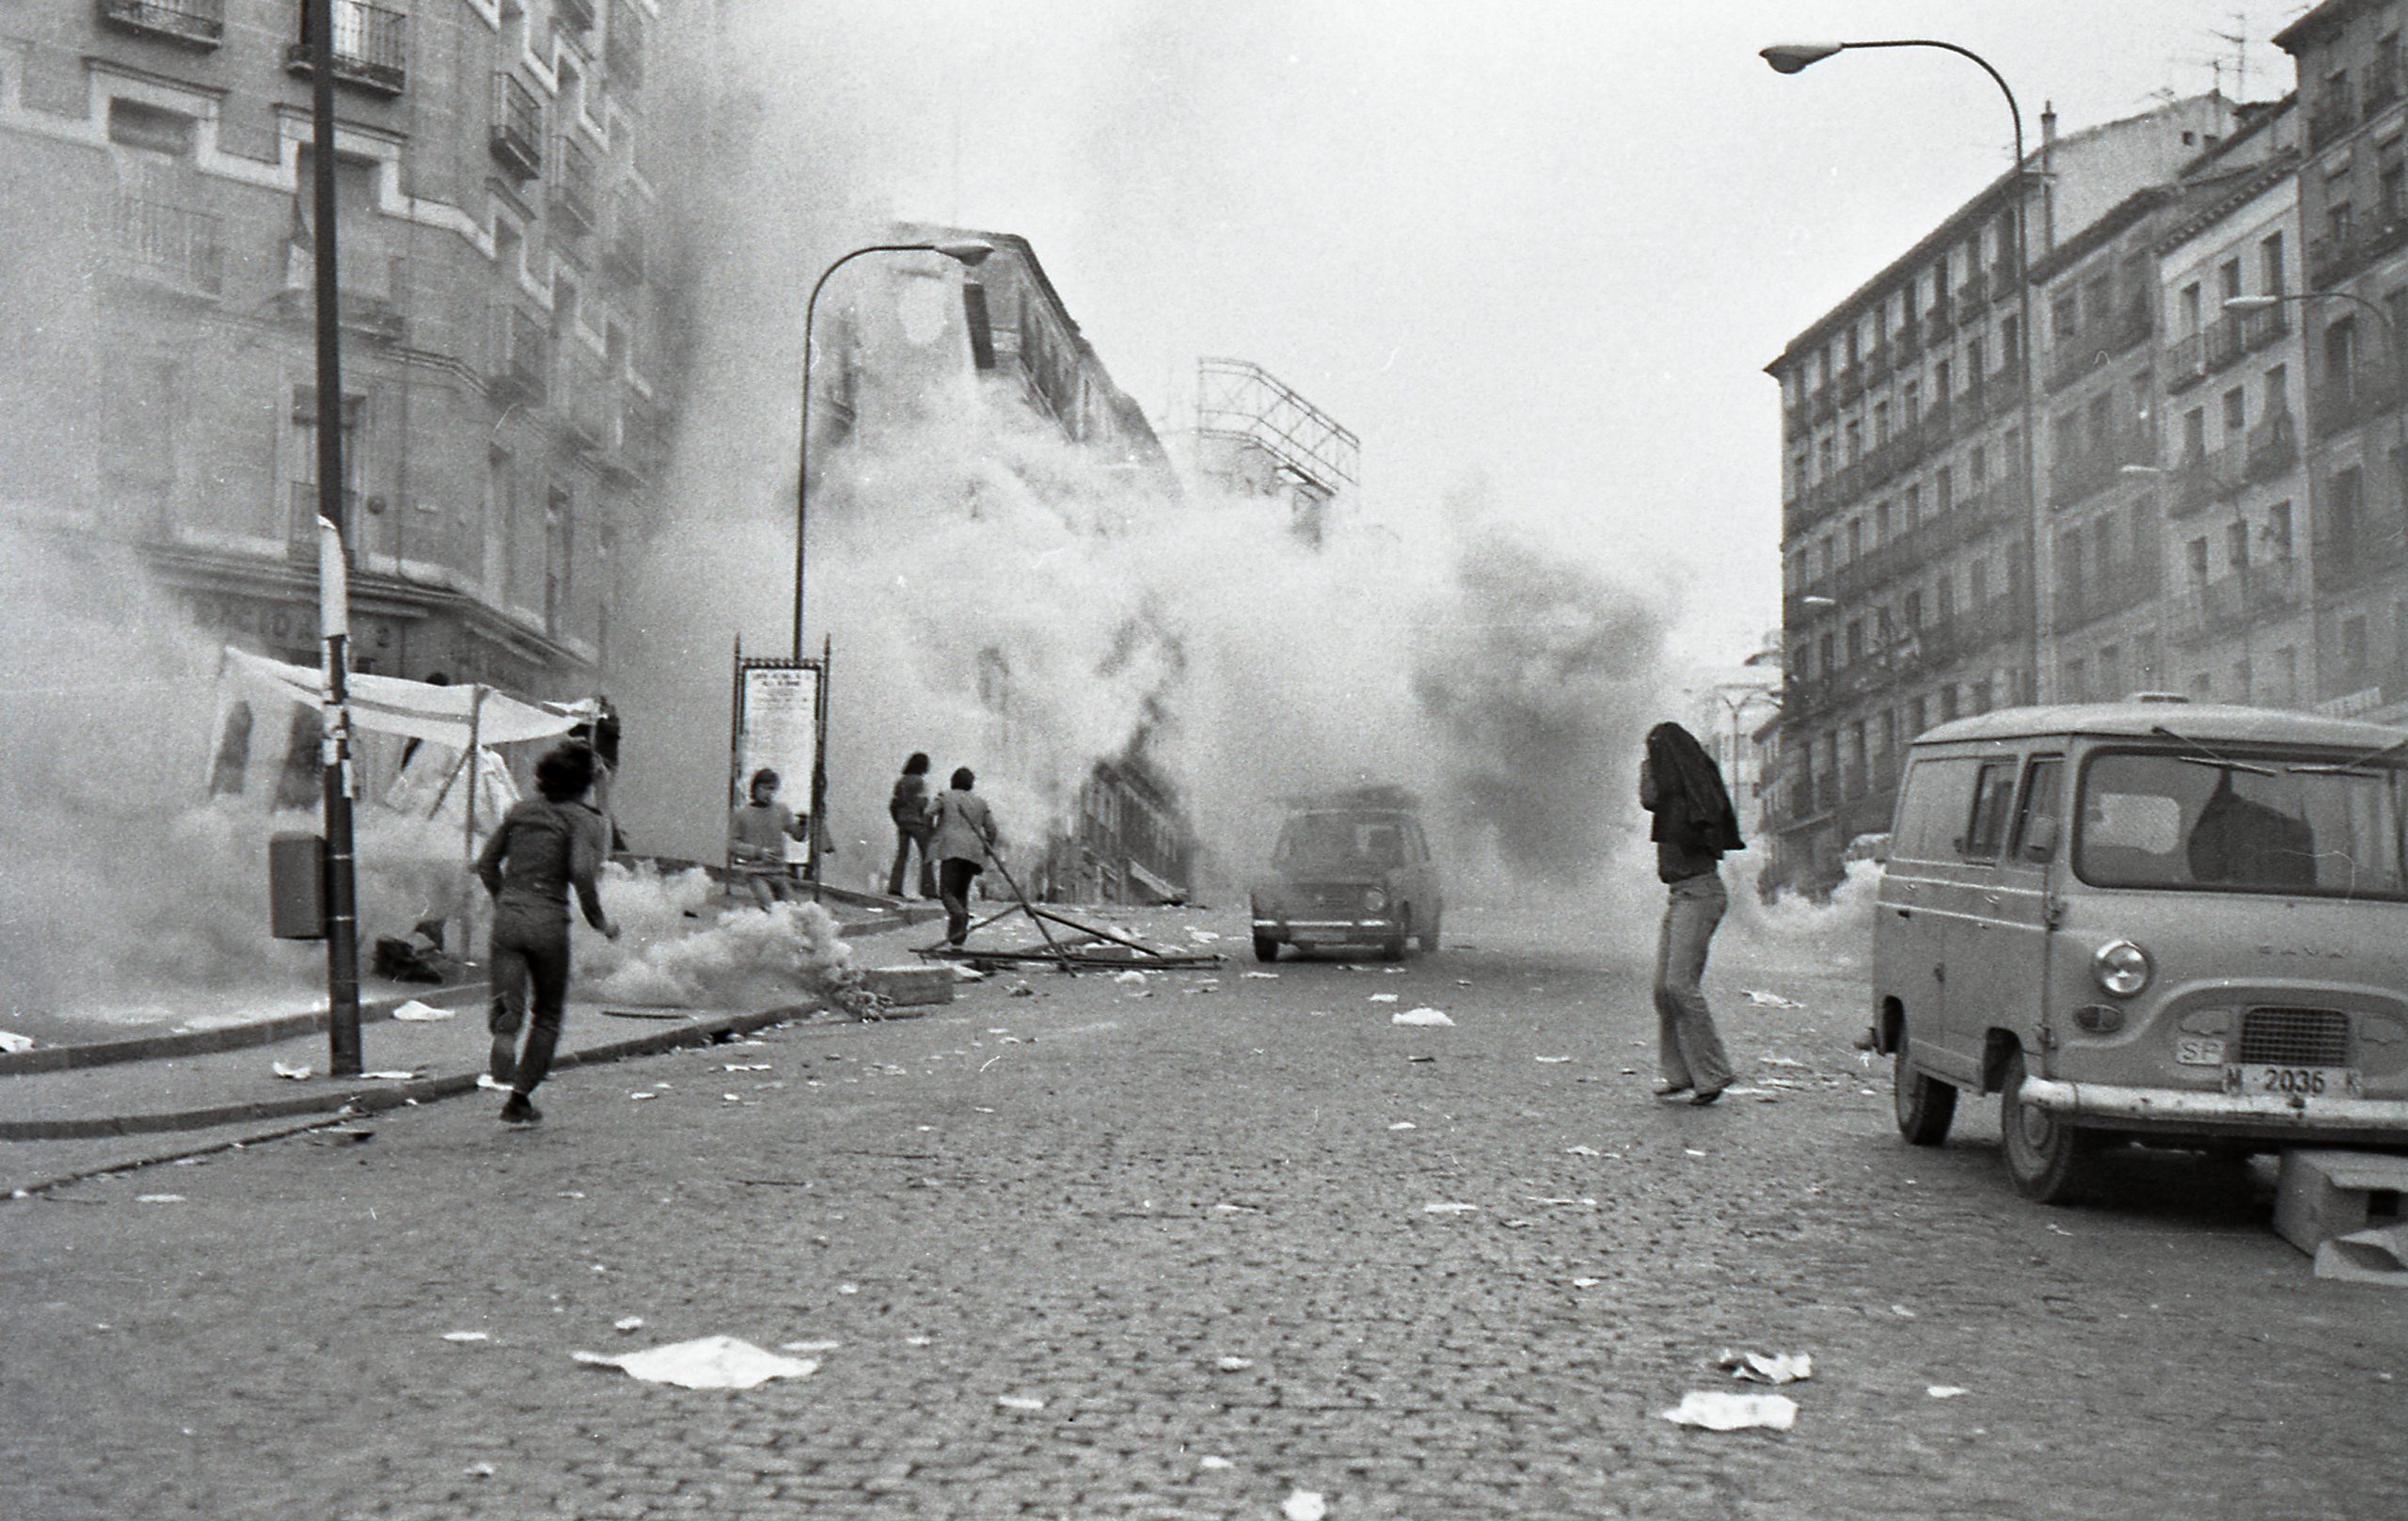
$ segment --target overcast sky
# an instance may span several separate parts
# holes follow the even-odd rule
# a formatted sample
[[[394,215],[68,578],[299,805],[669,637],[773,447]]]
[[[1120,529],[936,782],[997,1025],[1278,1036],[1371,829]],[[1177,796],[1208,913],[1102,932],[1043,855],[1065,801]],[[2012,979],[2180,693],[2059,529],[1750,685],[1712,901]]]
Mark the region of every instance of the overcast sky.
[[[1166,431],[1189,423],[1197,354],[1251,358],[1294,385],[1362,436],[1366,511],[1426,502],[1475,482],[1582,556],[1657,571],[1681,591],[1685,651],[1703,663],[1735,659],[1778,621],[1778,406],[1764,366],[1784,343],[2009,164],[2004,102],[1972,64],[1931,50],[1837,56],[1793,79],[1772,74],[1754,51],[1773,40],[1941,36],[1988,56],[2018,91],[2032,143],[2052,103],[2065,133],[2148,109],[2164,93],[2224,89],[2270,100],[2292,87],[2290,60],[2267,40],[2306,7],[2253,0],[2033,0],[2020,4],[1311,4],[982,0],[975,4],[789,6],[768,5],[823,113],[851,109],[871,127],[854,145],[895,213],[1026,234],[1108,367]]]

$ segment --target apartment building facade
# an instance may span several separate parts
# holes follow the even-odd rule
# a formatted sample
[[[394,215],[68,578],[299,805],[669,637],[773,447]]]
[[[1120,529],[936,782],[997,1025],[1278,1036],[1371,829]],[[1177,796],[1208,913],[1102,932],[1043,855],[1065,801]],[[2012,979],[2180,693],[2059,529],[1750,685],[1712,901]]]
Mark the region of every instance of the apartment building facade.
[[[2326,0],[2274,38],[2295,59],[2305,140],[2297,193],[2305,246],[2301,321],[2308,388],[2305,447],[2312,554],[2313,693],[2320,710],[2397,722],[2408,720],[2408,415],[2401,339],[2408,336],[2408,154],[2401,40],[2408,6],[2397,0]]]
[[[648,512],[673,407],[659,347],[664,295],[649,246],[657,219],[649,135],[662,115],[649,94],[665,0],[334,0],[343,450],[355,667],[365,672],[484,681],[531,698],[589,694],[610,657],[617,547]],[[305,663],[317,659],[314,524],[318,497],[309,50],[300,0],[76,0],[0,13],[0,230],[34,274],[0,294],[0,325],[20,351],[42,353],[0,395],[12,456],[40,462],[0,494],[0,512],[15,529],[131,546],[206,636]]]
[[[1849,838],[1887,828],[1903,746],[1921,728],[2045,693],[2053,673],[2035,659],[2044,630],[2034,595],[2036,562],[2032,430],[2040,412],[2026,348],[2024,279],[2015,233],[2019,197],[2027,224],[2025,254],[2036,261],[2222,138],[2231,126],[2226,102],[2207,95],[2058,139],[2051,115],[2025,173],[2004,176],[1796,339],[1770,366],[1783,403],[1783,640],[1787,675],[1773,799],[1774,881],[1831,881]]]

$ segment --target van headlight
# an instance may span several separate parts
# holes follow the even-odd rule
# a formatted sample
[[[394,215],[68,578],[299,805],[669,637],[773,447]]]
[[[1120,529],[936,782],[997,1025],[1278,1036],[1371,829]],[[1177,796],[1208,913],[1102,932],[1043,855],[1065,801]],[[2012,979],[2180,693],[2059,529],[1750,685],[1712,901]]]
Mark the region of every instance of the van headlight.
[[[1387,906],[1388,899],[1385,892],[1376,888],[1366,889],[1364,894],[1363,902],[1366,911],[1376,913],[1384,911]]]
[[[2133,942],[2119,939],[2100,947],[2093,957],[2094,977],[2104,991],[2119,997],[2130,997],[2142,991],[2148,985],[2153,970],[2148,955]]]

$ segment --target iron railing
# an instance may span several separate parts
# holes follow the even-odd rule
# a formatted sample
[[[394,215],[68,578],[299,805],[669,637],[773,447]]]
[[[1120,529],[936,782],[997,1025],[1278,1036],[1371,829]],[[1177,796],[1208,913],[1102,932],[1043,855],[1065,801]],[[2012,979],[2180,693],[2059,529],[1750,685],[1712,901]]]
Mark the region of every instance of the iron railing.
[[[360,0],[331,0],[333,67],[337,81],[388,94],[399,94],[406,85],[407,13]],[[287,48],[287,69],[304,74],[311,68],[310,10],[305,6],[302,10],[302,40]]]
[[[219,295],[222,286],[221,220],[214,214],[132,196],[121,196],[116,204],[114,250],[119,269],[187,293],[211,296]]]
[[[503,71],[494,75],[494,101],[490,145],[495,157],[524,180],[540,174],[543,165],[543,110],[535,93],[511,72]]]
[[[213,48],[222,40],[224,26],[224,0],[98,0],[101,19],[122,29]]]

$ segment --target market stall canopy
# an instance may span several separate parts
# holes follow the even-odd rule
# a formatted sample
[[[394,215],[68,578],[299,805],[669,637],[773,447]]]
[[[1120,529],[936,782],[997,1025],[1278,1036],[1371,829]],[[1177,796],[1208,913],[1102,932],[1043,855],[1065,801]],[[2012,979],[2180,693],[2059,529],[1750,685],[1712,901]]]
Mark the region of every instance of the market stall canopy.
[[[488,688],[472,685],[445,686],[361,673],[348,677],[348,705],[353,724],[359,729],[429,740],[465,753],[473,742],[480,745],[512,744],[565,735],[581,720],[518,702]],[[227,666],[253,693],[315,708],[324,700],[323,673],[317,668],[285,663],[228,646]]]

